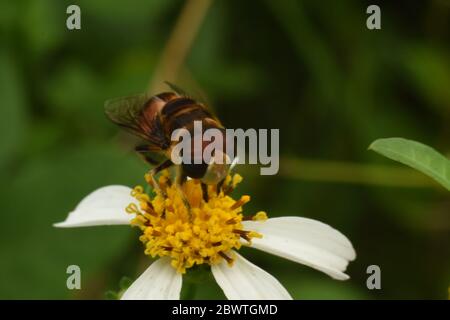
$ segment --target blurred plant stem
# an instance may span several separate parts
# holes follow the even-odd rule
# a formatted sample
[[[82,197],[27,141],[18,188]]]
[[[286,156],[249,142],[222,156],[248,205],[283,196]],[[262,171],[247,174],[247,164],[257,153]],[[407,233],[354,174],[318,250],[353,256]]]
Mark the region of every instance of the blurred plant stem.
[[[189,51],[197,33],[202,23],[211,4],[212,0],[191,0],[186,2],[177,20],[170,36],[162,52],[161,57],[157,65],[148,89],[151,93],[163,90],[165,86],[163,82],[168,81],[175,82],[180,69]]]
[[[379,165],[317,160],[313,160],[289,157],[283,157],[280,161],[280,175],[287,178],[311,181],[316,181],[346,183],[351,183],[369,185],[401,187],[429,187],[438,186],[432,180],[421,174],[411,169],[407,168]]]
[[[183,285],[181,293],[181,300],[193,300],[196,295],[198,290],[201,289],[202,284],[206,282],[211,276],[210,267],[206,265],[195,265],[186,272],[183,276]]]
[[[183,294],[181,298],[183,300],[193,300],[195,297],[197,290],[197,284],[193,282],[187,282],[186,284],[185,282],[186,289],[183,293]]]

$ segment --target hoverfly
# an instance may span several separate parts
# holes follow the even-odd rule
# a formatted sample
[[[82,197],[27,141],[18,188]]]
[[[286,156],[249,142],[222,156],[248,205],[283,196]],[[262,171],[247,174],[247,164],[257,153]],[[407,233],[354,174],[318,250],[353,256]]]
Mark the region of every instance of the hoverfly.
[[[230,160],[225,151],[226,138],[225,129],[219,120],[208,109],[205,105],[194,100],[173,84],[167,83],[174,92],[165,92],[152,96],[145,94],[110,100],[105,103],[105,111],[108,118],[113,122],[143,140],[143,143],[136,146],[135,151],[143,156],[146,162],[155,166],[149,172],[154,188],[158,188],[155,177],[159,172],[174,165],[171,159],[172,150],[179,141],[171,141],[172,131],[182,128],[187,129],[194,137],[193,128],[194,121],[201,121],[203,131],[210,128],[220,129],[224,141],[222,150],[215,150],[215,156],[223,157],[224,161],[212,161],[205,162],[203,158],[201,163],[181,163],[178,168],[176,183],[181,185],[189,178],[201,180],[203,190],[207,190],[207,185],[215,185],[219,188],[228,174],[230,167]],[[162,155],[165,160],[159,162],[155,160],[154,155]],[[203,150],[209,143],[203,142],[200,145]],[[192,159],[196,153],[195,149],[191,148]]]

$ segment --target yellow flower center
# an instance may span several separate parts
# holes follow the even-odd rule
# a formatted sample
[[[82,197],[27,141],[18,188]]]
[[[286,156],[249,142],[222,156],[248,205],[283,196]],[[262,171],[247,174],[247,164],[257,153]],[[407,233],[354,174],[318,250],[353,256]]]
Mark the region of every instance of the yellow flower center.
[[[250,200],[250,196],[243,196],[237,201],[230,197],[230,193],[242,179],[238,174],[227,177],[219,189],[215,186],[209,186],[204,190],[198,180],[188,180],[181,188],[172,182],[167,171],[159,177],[159,184],[161,191],[156,191],[156,196],[152,199],[144,192],[142,187],[138,186],[133,189],[132,194],[139,202],[139,206],[132,203],[126,208],[127,212],[137,215],[132,221],[132,225],[139,227],[142,232],[140,239],[145,245],[145,254],[154,257],[170,256],[172,265],[179,273],[185,273],[187,268],[205,263],[212,265],[221,262],[223,258],[231,265],[233,261],[231,250],[240,248],[242,238],[250,245],[252,238],[263,236],[255,232],[243,230],[242,220],[267,220],[267,215],[263,212],[258,212],[255,216],[244,217],[242,213],[242,206]]]

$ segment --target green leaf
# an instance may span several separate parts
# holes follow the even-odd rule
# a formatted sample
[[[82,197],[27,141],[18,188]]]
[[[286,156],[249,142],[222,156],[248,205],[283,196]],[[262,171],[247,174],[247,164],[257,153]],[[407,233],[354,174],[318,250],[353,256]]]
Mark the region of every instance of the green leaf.
[[[374,141],[369,147],[369,149],[379,153],[391,159],[407,165],[431,177],[447,189],[450,190],[450,160],[432,148],[419,142],[402,138],[386,138]]]

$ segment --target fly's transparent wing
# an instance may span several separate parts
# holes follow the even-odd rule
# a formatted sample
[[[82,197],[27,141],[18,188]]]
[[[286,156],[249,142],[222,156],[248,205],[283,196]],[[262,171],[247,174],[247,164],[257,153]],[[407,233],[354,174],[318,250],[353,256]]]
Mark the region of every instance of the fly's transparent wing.
[[[147,94],[139,94],[137,95],[109,100],[105,102],[105,112],[107,116],[111,121],[133,134],[145,140],[151,144],[154,149],[164,149],[167,145],[167,143],[159,116],[157,107],[155,109],[155,104],[157,97],[151,97]]]

